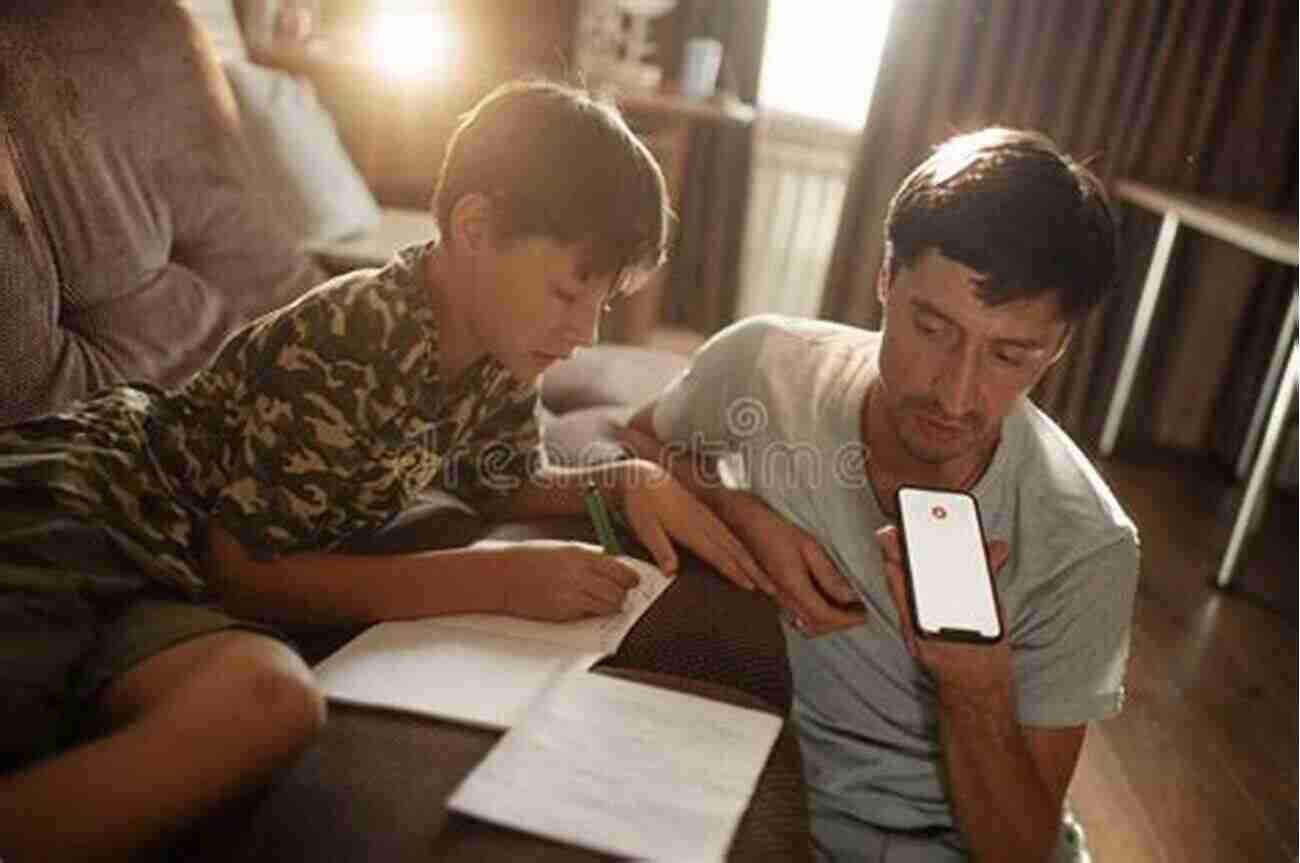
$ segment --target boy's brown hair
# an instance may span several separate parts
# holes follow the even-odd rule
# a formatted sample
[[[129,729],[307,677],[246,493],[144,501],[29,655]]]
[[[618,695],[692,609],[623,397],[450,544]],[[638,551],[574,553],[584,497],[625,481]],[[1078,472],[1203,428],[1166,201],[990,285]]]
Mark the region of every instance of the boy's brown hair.
[[[440,232],[446,231],[454,204],[465,195],[479,192],[495,202],[494,223],[498,244],[538,235],[565,245],[585,243],[590,247],[584,269],[591,275],[616,274],[620,292],[639,281],[628,277],[656,269],[665,259],[672,215],[661,169],[647,147],[633,134],[614,105],[575,87],[544,80],[523,80],[500,85],[463,116],[449,142],[433,199],[433,212]]]

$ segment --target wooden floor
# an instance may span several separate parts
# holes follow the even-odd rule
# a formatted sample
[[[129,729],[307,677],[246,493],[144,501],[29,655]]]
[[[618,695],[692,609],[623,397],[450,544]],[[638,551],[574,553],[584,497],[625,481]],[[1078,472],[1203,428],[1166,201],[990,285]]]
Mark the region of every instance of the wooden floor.
[[[1225,593],[1211,586],[1241,492],[1221,470],[1155,456],[1108,460],[1098,464],[1141,529],[1143,557],[1125,707],[1121,715],[1090,730],[1070,796],[1096,863],[1296,861],[1297,857],[1297,512],[1294,496],[1277,493],[1249,547],[1234,589]]]

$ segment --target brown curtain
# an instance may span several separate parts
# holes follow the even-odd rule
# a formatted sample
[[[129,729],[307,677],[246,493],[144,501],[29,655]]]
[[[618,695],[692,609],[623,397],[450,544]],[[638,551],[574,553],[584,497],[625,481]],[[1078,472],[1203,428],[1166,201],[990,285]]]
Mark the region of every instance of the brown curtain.
[[[748,194],[753,129],[749,126],[717,123],[695,125],[692,130],[682,198],[678,205],[682,230],[672,251],[670,275],[661,310],[662,321],[710,334],[731,320],[738,291],[738,272]],[[718,87],[751,105],[755,104],[767,14],[767,0],[681,0],[675,20],[675,37],[665,56],[667,70],[679,69],[681,48],[687,38],[700,36],[720,38],[725,49]]]
[[[1039,128],[1109,181],[1123,177],[1292,213],[1296,205],[1297,121],[1296,5],[1287,0],[896,0],[870,115],[863,134],[828,276],[822,311],[825,317],[873,327],[880,319],[872,285],[883,254],[882,221],[892,190],[932,146],[951,134],[993,124]],[[1121,441],[1231,455],[1242,437],[1295,273],[1184,229],[1169,270]],[[1096,440],[1153,240],[1157,217],[1121,204],[1128,275],[1122,293],[1089,319],[1065,358],[1039,388],[1036,399],[1083,442]]]

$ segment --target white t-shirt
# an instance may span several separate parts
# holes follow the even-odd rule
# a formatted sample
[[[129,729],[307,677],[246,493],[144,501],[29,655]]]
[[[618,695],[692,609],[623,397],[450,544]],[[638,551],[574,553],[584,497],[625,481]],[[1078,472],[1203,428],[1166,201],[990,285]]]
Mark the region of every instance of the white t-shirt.
[[[865,476],[859,414],[866,387],[875,374],[880,334],[829,322],[765,316],[739,322],[713,337],[658,400],[653,426],[661,440],[739,454],[750,491],[819,540],[831,559],[861,594],[867,610],[866,624],[811,640],[786,629],[795,689],[792,717],[799,733],[809,789],[814,836],[823,852],[851,854],[870,830],[917,832],[935,841],[936,860],[962,846],[942,784],[935,689],[928,675],[907,651],[883,576],[874,531],[886,523]],[[1004,419],[999,447],[975,489],[987,538],[1007,541],[1011,555],[996,580],[1011,650],[1018,717],[1024,725],[1071,726],[1111,716],[1120,710],[1138,565],[1137,530],[1086,457],[1048,416],[1024,399]]]

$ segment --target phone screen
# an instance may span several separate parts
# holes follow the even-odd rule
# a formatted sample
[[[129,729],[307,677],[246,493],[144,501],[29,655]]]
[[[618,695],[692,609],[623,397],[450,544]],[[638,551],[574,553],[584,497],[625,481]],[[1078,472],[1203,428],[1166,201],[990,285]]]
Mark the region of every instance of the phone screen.
[[[988,562],[977,503],[969,493],[902,486],[897,493],[905,565],[908,575],[909,599],[915,626],[923,637],[996,642],[1002,635],[996,595]]]

